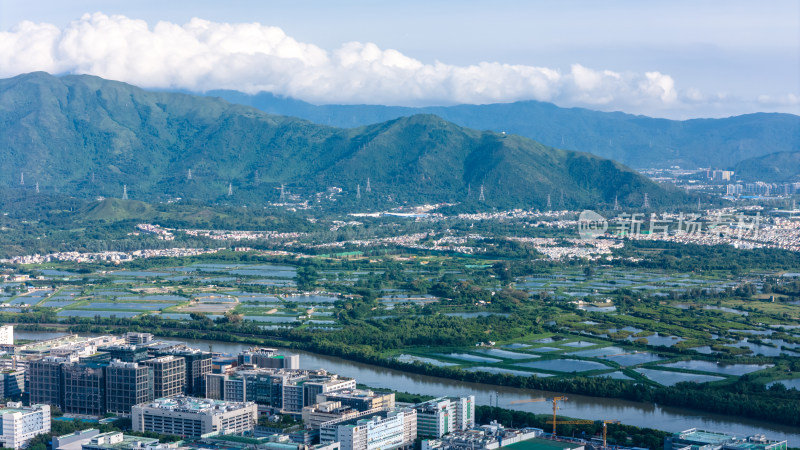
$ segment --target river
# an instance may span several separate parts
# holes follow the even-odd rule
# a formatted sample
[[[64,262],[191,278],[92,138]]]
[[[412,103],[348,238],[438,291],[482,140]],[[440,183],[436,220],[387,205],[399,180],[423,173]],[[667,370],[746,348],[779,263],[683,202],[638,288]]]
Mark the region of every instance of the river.
[[[769,439],[787,440],[790,447],[800,447],[800,427],[774,424],[770,422],[696,411],[683,408],[665,407],[648,403],[566,394],[569,400],[559,403],[559,414],[576,418],[594,420],[618,420],[624,424],[661,429],[670,432],[677,432],[692,428],[733,433],[742,436],[765,434]],[[541,414],[552,413],[552,402],[534,402],[511,405],[512,401],[565,394],[472,383],[420,375],[303,351],[279,349],[283,353],[299,353],[301,368],[314,369],[322,368],[341,375],[355,378],[358,383],[373,387],[417,394],[437,396],[475,395],[477,405],[491,405]],[[196,348],[234,354],[251,346],[235,343],[175,338],[164,338],[170,341],[182,342]],[[64,333],[14,331],[16,339],[45,339],[61,335]]]

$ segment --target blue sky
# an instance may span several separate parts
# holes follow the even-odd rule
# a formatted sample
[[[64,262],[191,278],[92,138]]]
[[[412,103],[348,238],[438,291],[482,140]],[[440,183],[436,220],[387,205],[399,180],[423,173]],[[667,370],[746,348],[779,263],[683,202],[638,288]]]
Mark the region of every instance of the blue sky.
[[[577,106],[674,118],[715,117],[760,111],[800,112],[800,1],[534,1],[454,2],[302,1],[36,1],[0,0],[0,77],[36,70],[63,73],[90,73],[147,87],[199,90],[226,88],[253,92],[267,90],[317,103],[375,103],[412,105],[501,102],[531,99],[550,101],[561,106]]]

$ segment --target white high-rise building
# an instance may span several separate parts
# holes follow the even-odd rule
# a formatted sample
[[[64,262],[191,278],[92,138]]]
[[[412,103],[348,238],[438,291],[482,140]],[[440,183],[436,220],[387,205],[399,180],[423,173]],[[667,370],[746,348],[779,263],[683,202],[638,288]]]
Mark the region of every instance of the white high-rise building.
[[[5,325],[0,327],[0,345],[13,345],[14,341],[13,329],[13,325]]]
[[[370,417],[346,420],[336,420],[322,424],[320,430],[320,438],[322,445],[339,441],[341,450],[388,450],[412,447],[417,436],[417,415],[415,410],[410,408],[403,408],[375,414]]]
[[[414,407],[417,412],[418,430],[419,436],[434,437],[438,438],[454,431],[464,431],[475,426],[475,400],[473,395],[464,397],[442,397],[418,404]]]
[[[2,426],[2,434],[0,434],[0,447],[19,449],[24,446],[37,435],[50,432],[51,419],[50,412],[50,406],[39,404],[23,407],[21,402],[9,402],[5,408],[0,409],[0,423]]]

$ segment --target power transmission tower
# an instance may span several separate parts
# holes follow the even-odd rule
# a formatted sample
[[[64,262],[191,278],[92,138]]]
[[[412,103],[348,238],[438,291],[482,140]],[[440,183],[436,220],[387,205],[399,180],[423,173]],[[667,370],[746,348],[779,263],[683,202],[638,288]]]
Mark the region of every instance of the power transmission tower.
[[[258,185],[260,184],[260,175],[258,170],[255,171],[254,180],[255,184]]]
[[[701,210],[701,200],[702,199],[698,198],[697,209],[700,210]]]
[[[228,190],[228,194],[226,195],[231,196],[232,196],[232,183],[229,183]]]
[[[618,196],[619,195],[615,196],[615,201],[613,210],[616,211],[618,211],[620,208],[618,201]]]
[[[546,205],[547,210],[551,210],[552,209],[551,196],[549,193],[547,196],[547,207]]]
[[[285,200],[285,189],[284,184],[281,184],[280,191],[280,201],[282,204]]]
[[[20,185],[24,185],[25,184],[24,181],[24,173],[21,172],[20,175]]]
[[[366,186],[365,192],[366,190],[366,193],[370,193],[371,191],[370,179],[368,176]]]
[[[123,185],[123,192],[122,199],[124,200],[128,200],[127,185]]]
[[[479,201],[485,201],[484,189],[484,185],[482,184],[481,183],[480,190]]]
[[[648,193],[645,192],[644,195],[644,199],[642,208],[645,209],[649,209],[650,207]]]
[[[187,180],[192,180],[192,173],[191,169],[188,169],[187,172]]]
[[[39,184],[37,180],[35,187],[35,191],[38,195],[39,191],[40,193]]]
[[[360,183],[359,185],[358,183],[357,188],[356,198],[359,200],[361,199],[360,187]]]

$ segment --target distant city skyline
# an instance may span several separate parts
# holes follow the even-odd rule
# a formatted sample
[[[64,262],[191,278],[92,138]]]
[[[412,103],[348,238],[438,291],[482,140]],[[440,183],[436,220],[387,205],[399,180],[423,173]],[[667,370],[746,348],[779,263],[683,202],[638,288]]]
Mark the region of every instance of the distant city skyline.
[[[719,117],[763,111],[800,114],[800,2],[779,0],[765,3],[748,1],[593,2],[588,0],[553,2],[498,1],[434,2],[304,1],[284,2],[232,1],[113,2],[91,0],[26,2],[0,0],[0,78],[38,70],[57,74],[86,73],[150,88],[198,91],[232,89],[250,93],[267,91],[319,104],[356,103],[420,106],[541,100],[563,105],[672,118]]]

